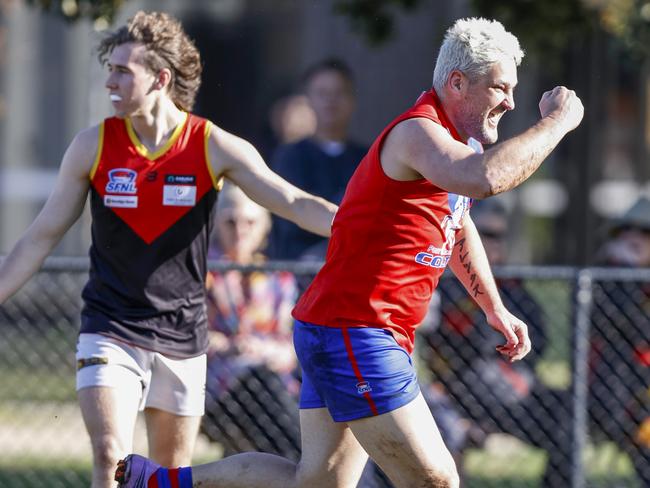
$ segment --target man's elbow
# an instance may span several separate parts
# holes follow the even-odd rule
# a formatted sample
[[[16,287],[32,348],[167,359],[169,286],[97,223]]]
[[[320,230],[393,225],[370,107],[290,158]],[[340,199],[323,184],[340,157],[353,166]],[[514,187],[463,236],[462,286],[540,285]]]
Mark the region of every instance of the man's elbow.
[[[503,177],[500,174],[487,170],[481,186],[481,192],[483,196],[479,198],[485,198],[499,194],[504,192],[510,189],[516,185],[509,184],[509,186],[507,181],[504,181]]]
[[[499,189],[499,185],[495,182],[491,180],[486,176],[482,176],[471,181],[467,181],[463,194],[468,197],[480,200],[497,194],[503,191]]]

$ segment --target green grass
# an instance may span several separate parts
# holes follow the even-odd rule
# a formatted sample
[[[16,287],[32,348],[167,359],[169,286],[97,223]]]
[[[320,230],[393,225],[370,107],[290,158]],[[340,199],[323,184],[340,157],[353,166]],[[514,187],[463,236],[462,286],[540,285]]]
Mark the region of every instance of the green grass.
[[[495,435],[489,437],[485,449],[469,449],[466,453],[463,460],[463,470],[466,477],[468,488],[504,488],[508,487],[517,488],[537,488],[545,468],[546,458],[544,451],[533,448],[508,435]]]
[[[29,329],[0,324],[4,329],[3,339],[0,343],[0,392],[2,392],[2,401],[15,401],[56,402],[75,401],[75,356],[76,330],[54,326],[47,327],[43,323],[39,326],[33,326]]]
[[[63,402],[76,401],[75,384],[75,372],[56,369],[22,367],[15,368],[0,368],[0,388],[3,402],[15,401],[46,402]]]
[[[0,461],[0,486],[4,488],[34,488],[46,486],[50,488],[85,488],[91,485],[91,464],[72,461],[54,463],[32,458],[17,459],[11,458]]]
[[[512,487],[519,488],[537,487],[545,469],[546,461],[546,452],[521,443],[506,436],[498,445],[491,449],[469,449],[464,459],[464,468],[468,481],[468,488]],[[586,473],[590,488],[640,488],[635,478],[631,461],[614,443],[604,442],[596,445],[589,445],[584,458]]]
[[[538,376],[542,383],[548,387],[560,390],[564,390],[569,388],[571,384],[571,369],[568,362],[560,361],[549,361],[545,359],[541,359],[536,365],[535,369]]]

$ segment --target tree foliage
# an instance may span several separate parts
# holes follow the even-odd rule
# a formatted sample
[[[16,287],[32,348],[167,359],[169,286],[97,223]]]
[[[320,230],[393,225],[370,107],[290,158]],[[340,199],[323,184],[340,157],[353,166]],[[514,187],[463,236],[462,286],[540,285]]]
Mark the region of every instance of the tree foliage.
[[[521,40],[526,50],[548,55],[562,50],[570,41],[588,33],[594,26],[594,14],[586,11],[581,0],[472,0],[473,11],[478,15],[499,20]]]
[[[88,18],[96,22],[99,21],[107,25],[111,23],[116,15],[119,9],[127,0],[26,0],[27,4],[39,7],[44,10],[61,16],[67,20],[74,21],[84,18]]]
[[[561,50],[572,40],[587,35],[597,29],[601,29],[619,41],[628,53],[636,57],[650,56],[650,0],[546,0],[542,2],[534,0],[472,0],[472,5],[476,14],[500,20],[533,50],[542,53],[552,53]]]
[[[334,9],[335,13],[349,17],[353,30],[361,33],[371,45],[378,45],[385,42],[391,38],[394,33],[395,15],[397,10],[413,10],[421,0],[337,0],[334,5]]]
[[[564,49],[571,40],[588,35],[599,27],[620,41],[629,53],[638,56],[650,56],[650,0],[471,0],[472,14],[500,20],[521,39],[529,51],[552,55]],[[372,46],[387,42],[394,34],[395,15],[401,10],[415,10],[423,0],[337,0],[335,4],[335,12],[348,17],[354,30],[360,32]]]
[[[475,14],[500,20],[522,40],[529,50],[545,53],[556,52],[566,46],[572,37],[586,34],[591,30],[599,27],[621,41],[630,53],[637,56],[650,56],[650,0],[471,0],[471,5]],[[423,0],[334,0],[334,13],[348,17],[354,30],[360,33],[371,45],[378,45],[389,40],[395,33],[395,16],[400,11],[413,11]],[[119,9],[127,0],[26,0],[28,4],[37,6],[49,12],[53,12],[71,21],[84,18],[111,23]]]

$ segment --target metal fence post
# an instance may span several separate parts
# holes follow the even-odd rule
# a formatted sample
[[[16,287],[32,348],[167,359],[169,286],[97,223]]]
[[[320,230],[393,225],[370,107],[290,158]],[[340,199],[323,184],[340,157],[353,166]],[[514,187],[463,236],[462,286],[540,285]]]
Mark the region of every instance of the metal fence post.
[[[572,368],[573,418],[571,438],[572,444],[572,471],[571,488],[585,488],[586,477],[583,457],[586,445],[588,428],[587,412],[588,390],[588,374],[589,334],[593,296],[593,276],[590,269],[580,269],[576,275],[573,301],[574,305],[574,325],[572,339],[573,346],[572,351]]]

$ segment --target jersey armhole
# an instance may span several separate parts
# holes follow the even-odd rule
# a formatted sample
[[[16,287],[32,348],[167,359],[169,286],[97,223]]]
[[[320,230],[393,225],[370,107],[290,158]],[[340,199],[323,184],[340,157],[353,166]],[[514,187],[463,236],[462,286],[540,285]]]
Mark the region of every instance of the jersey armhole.
[[[206,167],[212,181],[213,187],[218,191],[222,190],[223,184],[223,178],[222,176],[218,178],[214,173],[211,161],[209,147],[210,136],[212,127],[212,122],[207,119],[205,124],[204,143],[204,148]]]
[[[92,181],[95,175],[99,165],[101,158],[103,150],[104,137],[105,127],[105,121],[103,121],[99,124],[98,131],[98,139],[97,150],[94,162],[89,173],[89,180]]]

